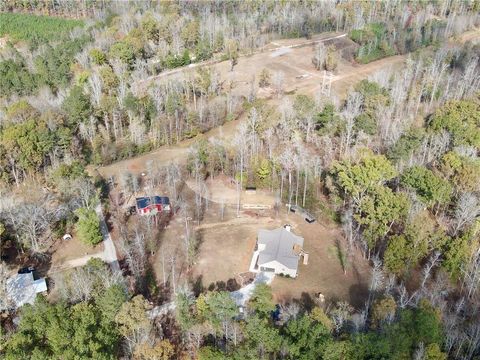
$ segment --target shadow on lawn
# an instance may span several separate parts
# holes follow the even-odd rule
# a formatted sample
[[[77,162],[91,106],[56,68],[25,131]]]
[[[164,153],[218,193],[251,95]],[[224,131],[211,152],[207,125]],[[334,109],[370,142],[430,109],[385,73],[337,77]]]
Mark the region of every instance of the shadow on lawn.
[[[347,256],[343,249],[339,238],[336,238],[335,240],[335,244],[336,256],[339,261],[341,266],[344,273],[345,275],[347,271],[348,261]]]

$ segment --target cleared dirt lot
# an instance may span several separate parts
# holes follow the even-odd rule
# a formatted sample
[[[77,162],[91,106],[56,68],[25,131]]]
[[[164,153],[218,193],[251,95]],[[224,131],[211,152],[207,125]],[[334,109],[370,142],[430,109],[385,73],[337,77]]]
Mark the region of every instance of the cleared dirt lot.
[[[214,178],[208,178],[205,182],[205,186],[207,191],[202,193],[203,197],[208,199],[210,201],[221,204],[232,205],[236,205],[238,202],[238,193],[236,187],[232,182],[233,180],[226,176],[219,175]],[[251,193],[243,190],[240,193],[240,200],[241,204],[265,205],[273,208],[275,201],[275,196],[269,191],[259,189]],[[185,184],[193,191],[197,192],[200,190],[193,179],[188,179]]]
[[[316,44],[311,44],[299,47],[289,47],[288,42],[285,42],[285,48],[270,52],[264,52],[240,58],[237,64],[231,72],[229,62],[224,62],[214,65],[215,70],[220,74],[221,78],[234,85],[233,91],[235,94],[244,95],[249,93],[251,88],[250,84],[253,79],[258,86],[258,79],[260,74],[263,69],[267,69],[272,75],[276,72],[281,72],[283,75],[283,88],[285,93],[311,93],[318,89],[324,78],[322,71],[317,71],[311,61]],[[345,46],[343,42],[349,42],[344,36],[327,42],[338,46],[339,48]],[[272,89],[266,88],[258,92],[257,97],[268,98],[272,96]],[[324,37],[326,39],[343,35],[342,34],[330,34]],[[350,70],[345,67],[344,71]]]
[[[237,218],[235,208],[231,206],[226,208],[223,221],[221,217],[220,206],[212,202],[201,224],[197,225],[194,220],[190,223],[198,241],[198,249],[192,268],[188,270],[185,253],[185,224],[180,215],[176,215],[166,230],[160,234],[159,247],[152,262],[158,281],[161,282],[164,276],[171,284],[172,278],[172,267],[175,266],[176,286],[188,280],[206,289],[227,284],[234,279],[238,280],[238,274],[247,273],[256,242],[258,229],[275,229],[287,223],[292,224],[294,233],[304,237],[304,250],[309,253],[309,265],[299,264],[299,276],[295,279],[276,277],[272,284],[275,300],[282,303],[305,298],[313,298],[315,293],[322,292],[328,300],[347,300],[355,306],[361,306],[364,302],[371,272],[368,262],[357,253],[351,258],[342,258],[340,254],[345,252],[345,244],[340,232],[335,226],[329,226],[319,222],[308,224],[299,216],[293,213],[287,214],[286,209],[281,209],[277,216],[273,210],[258,211],[241,211]],[[346,264],[346,275],[342,264],[343,260]]]
[[[52,252],[51,271],[55,272],[68,267],[70,262],[76,259],[89,256],[100,253],[104,250],[103,243],[98,244],[97,246],[93,246],[87,245],[83,243],[73,233],[73,238],[70,240],[66,240],[58,239],[55,243],[51,248]]]
[[[197,260],[193,270],[193,275],[195,279],[201,277],[203,285],[207,287],[212,283],[221,282],[226,282],[240,273],[247,272],[256,243],[256,235],[259,228],[274,228],[280,226],[280,221],[272,219],[268,217],[253,217],[243,213],[241,218],[234,218],[228,221],[210,224],[206,224],[196,229],[197,234],[200,242]]]
[[[268,69],[272,74],[277,71],[283,73],[284,81],[284,93],[289,94],[303,94],[316,95],[320,90],[324,81],[330,81],[328,77],[324,79],[323,72],[315,70],[311,61],[315,45],[311,45],[312,40],[300,39],[286,39],[269,44],[268,48],[278,48],[278,45],[285,46],[285,51],[266,51],[249,56],[240,57],[232,72],[230,64],[227,60],[210,66],[219,73],[222,84],[233,84],[232,92],[238,95],[245,96],[251,92],[251,82],[255,82],[257,97],[268,99],[273,106],[282,101],[275,97],[271,88],[258,89],[258,81],[259,75],[264,68]],[[165,146],[146,154],[105,166],[96,168],[88,168],[92,174],[97,170],[104,177],[117,176],[121,173],[127,171],[137,175],[145,171],[147,162],[152,160],[166,165],[171,162],[185,163],[188,156],[188,148],[194,143],[196,139],[189,139],[172,146]],[[365,65],[353,65],[340,57],[338,69],[332,74],[331,81],[332,92],[336,93],[339,97],[343,97],[349,88],[353,86],[359,81],[366,78],[378,71],[400,69],[406,56],[395,56],[376,61]],[[246,118],[246,114],[243,114],[238,118],[201,135],[208,139],[214,137],[221,139],[228,140],[232,138],[236,132],[238,124]],[[353,44],[346,36],[326,42],[334,45],[339,49],[347,48]],[[338,33],[329,33],[316,36],[315,41],[342,36]],[[185,68],[167,76],[182,76],[181,72],[196,71],[196,69]],[[148,83],[152,84],[166,76],[162,75],[151,79]],[[311,44],[304,46],[289,48],[303,43]]]
[[[272,212],[267,212],[262,216],[256,216],[252,213],[242,213],[240,218],[234,218],[223,222],[205,223],[196,230],[200,240],[198,259],[194,265],[192,274],[195,279],[201,278],[203,286],[207,287],[213,283],[220,282],[226,282],[240,273],[247,272],[256,242],[258,229],[275,229],[287,223],[292,224],[294,233],[304,237],[304,250],[309,253],[309,261],[308,266],[299,261],[299,276],[295,279],[283,278],[278,276],[274,279],[272,286],[276,300],[280,302],[289,302],[294,299],[299,299],[306,296],[313,297],[315,293],[321,292],[330,300],[347,300],[355,306],[361,306],[366,297],[370,274],[370,269],[367,262],[357,253],[353,258],[347,259],[344,253],[346,273],[343,269],[340,253],[346,252],[342,237],[337,228],[329,228],[318,222],[308,224],[301,218],[293,213],[288,216],[285,211],[276,218]]]

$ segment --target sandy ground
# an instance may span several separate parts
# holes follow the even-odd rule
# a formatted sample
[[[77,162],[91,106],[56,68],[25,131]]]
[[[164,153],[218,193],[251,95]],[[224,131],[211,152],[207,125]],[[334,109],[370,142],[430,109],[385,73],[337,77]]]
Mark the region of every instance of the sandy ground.
[[[104,248],[103,243],[101,243],[94,247],[84,244],[73,233],[73,238],[70,240],[58,240],[56,244],[54,245],[52,255],[52,266],[51,270],[54,271],[57,269],[64,268],[67,264],[71,263],[76,264],[77,259],[93,257],[103,252]]]
[[[238,204],[238,193],[235,185],[233,185],[228,177],[219,175],[214,178],[208,178],[205,182],[206,190],[203,191],[203,197],[208,199],[208,200],[219,204],[234,205]],[[275,197],[271,192],[259,189],[252,193],[247,192],[243,190],[240,193],[240,203],[250,205],[265,205],[273,208],[275,201]],[[198,188],[203,185],[197,185],[193,179],[188,179],[185,184],[193,191],[198,192],[202,190]]]

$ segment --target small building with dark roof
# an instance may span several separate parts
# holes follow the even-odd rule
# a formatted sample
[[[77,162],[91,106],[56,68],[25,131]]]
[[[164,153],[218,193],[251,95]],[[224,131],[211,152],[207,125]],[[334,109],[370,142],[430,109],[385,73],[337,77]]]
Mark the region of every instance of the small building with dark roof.
[[[158,213],[165,212],[170,212],[171,208],[170,206],[170,202],[168,197],[156,196],[149,197],[142,197],[136,198],[136,210],[139,215],[154,215]]]

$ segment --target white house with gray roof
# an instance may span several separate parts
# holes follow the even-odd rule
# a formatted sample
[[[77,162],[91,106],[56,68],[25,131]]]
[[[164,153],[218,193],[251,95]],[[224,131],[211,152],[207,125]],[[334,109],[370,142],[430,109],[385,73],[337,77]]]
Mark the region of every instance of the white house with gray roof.
[[[6,284],[6,303],[0,302],[0,309],[2,310],[19,308],[25,304],[33,304],[38,293],[42,293],[47,291],[47,286],[45,278],[34,279],[33,272],[28,272],[30,273],[17,274],[7,279]]]
[[[303,248],[304,239],[294,234],[290,231],[290,225],[272,230],[258,230],[257,246],[251,261],[250,271],[255,272],[272,272],[276,274],[288,275],[293,278],[297,276],[298,262],[301,256],[304,255]]]

